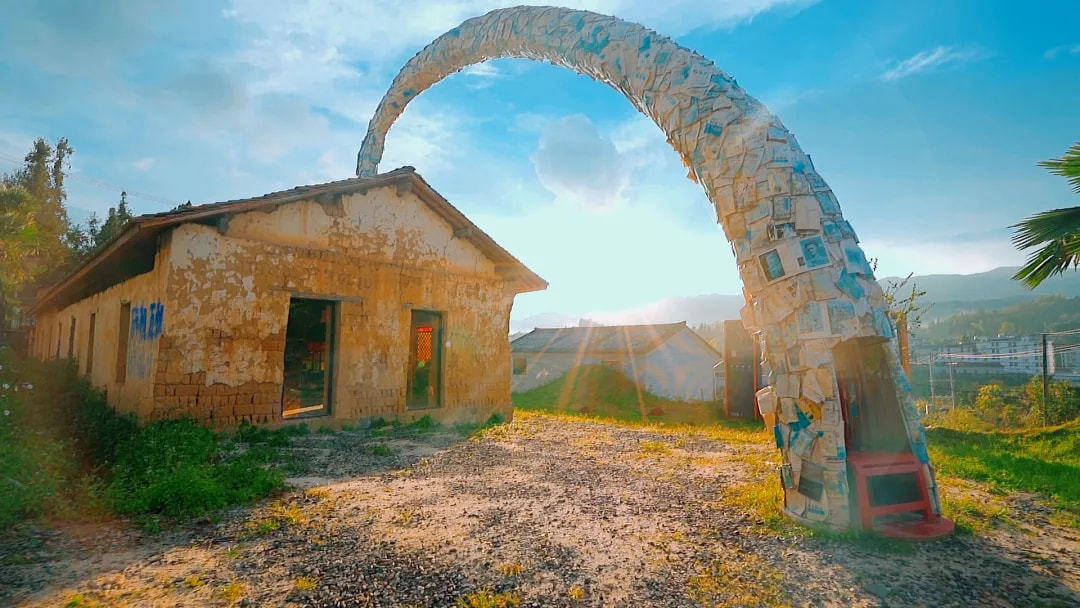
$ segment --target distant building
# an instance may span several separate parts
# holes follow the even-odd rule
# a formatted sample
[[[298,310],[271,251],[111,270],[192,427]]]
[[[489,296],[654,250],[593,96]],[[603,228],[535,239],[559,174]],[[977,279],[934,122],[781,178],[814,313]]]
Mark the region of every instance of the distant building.
[[[722,357],[717,351],[683,322],[671,324],[558,328],[539,328],[511,342],[512,360],[511,392],[526,391],[556,380],[578,365],[601,364],[618,369],[649,392],[666,398],[687,401],[714,401],[724,396],[715,394],[716,381],[714,369]]]
[[[999,374],[1036,375],[1042,373],[1042,339],[1040,335],[1015,336],[976,337],[972,340],[958,344],[933,347],[927,347],[921,358],[934,357],[936,361],[956,363],[955,373],[988,375]],[[1052,340],[1047,343],[1053,354],[1056,375],[1074,375],[1079,362],[1076,351],[1071,350],[1053,353],[1054,344]]]

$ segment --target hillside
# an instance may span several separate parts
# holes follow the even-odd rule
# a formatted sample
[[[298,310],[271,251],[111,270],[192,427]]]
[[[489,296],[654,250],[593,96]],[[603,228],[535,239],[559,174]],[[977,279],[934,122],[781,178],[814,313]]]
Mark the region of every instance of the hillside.
[[[927,292],[926,300],[936,302],[972,302],[1021,297],[1029,298],[1047,295],[1062,295],[1070,297],[1080,297],[1080,272],[1070,271],[1048,280],[1042,285],[1034,290],[1029,290],[1011,277],[1017,271],[1017,267],[1000,267],[986,272],[970,274],[943,274],[921,275],[912,278],[920,290]],[[878,281],[884,285],[890,281],[897,281],[898,277],[884,277]]]
[[[914,276],[911,280],[919,289],[926,292],[922,302],[933,305],[924,317],[924,321],[933,321],[963,312],[1005,309],[1043,296],[1058,295],[1074,298],[1080,297],[1080,272],[1070,271],[1061,276],[1050,279],[1035,290],[1029,290],[1011,279],[1016,267],[1000,267],[990,271],[965,275],[957,274],[935,274]],[[692,326],[739,318],[739,310],[745,303],[741,295],[704,294],[696,296],[669,298],[634,309],[574,315],[552,312],[511,320],[512,332],[529,331],[536,327],[556,327],[577,326],[582,317],[605,325],[686,322]],[[884,286],[900,280],[896,277],[885,277],[878,281]]]
[[[1000,334],[1027,335],[1051,331],[1059,331],[1080,327],[1080,297],[1045,296],[995,310],[983,310],[959,313],[939,321],[926,324],[917,331],[918,335],[934,343],[953,342],[959,339],[978,335],[989,336]]]

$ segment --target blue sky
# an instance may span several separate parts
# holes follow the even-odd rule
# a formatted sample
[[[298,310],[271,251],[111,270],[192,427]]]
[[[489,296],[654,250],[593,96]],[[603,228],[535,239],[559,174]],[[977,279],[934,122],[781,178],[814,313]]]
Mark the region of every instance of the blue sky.
[[[837,195],[870,256],[879,258],[879,276],[939,272],[977,272],[1023,260],[1009,245],[1009,225],[1038,210],[1078,204],[1064,181],[1035,166],[1037,161],[1059,155],[1080,136],[1080,17],[1073,2],[918,2],[742,0],[715,2],[599,0],[571,4],[643,23],[712,59],[773,111],[797,136]],[[61,2],[18,3],[5,9],[0,38],[0,170],[11,170],[36,136],[68,137],[75,148],[69,192],[76,215],[103,214],[125,188],[137,212],[162,211],[182,201],[218,201],[351,176],[368,117],[400,66],[427,42],[465,19],[501,5],[482,1],[318,3],[236,0],[227,3]],[[523,60],[497,60],[454,75],[419,97],[389,133],[383,171],[408,163],[491,235],[551,283],[548,291],[518,297],[514,318],[552,311],[581,316],[631,309],[665,298],[740,291],[734,260],[708,203],[656,128],[608,87],[561,68]]]

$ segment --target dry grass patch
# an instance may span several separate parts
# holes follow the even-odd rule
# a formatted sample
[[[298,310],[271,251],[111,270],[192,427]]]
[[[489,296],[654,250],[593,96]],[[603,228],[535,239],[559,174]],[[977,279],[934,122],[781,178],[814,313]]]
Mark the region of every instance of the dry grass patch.
[[[641,452],[646,455],[653,455],[664,456],[672,453],[672,448],[664,442],[647,440],[641,442],[640,447]]]
[[[939,488],[943,514],[953,520],[959,530],[970,533],[982,533],[1001,526],[1015,527],[1017,522],[1011,515],[1011,510],[1006,502],[986,491],[981,491],[976,484],[947,476],[938,476]]]
[[[198,574],[194,574],[185,578],[183,582],[184,586],[191,589],[199,588],[204,586],[207,584],[205,580],[201,578]]]
[[[559,412],[516,409],[514,415],[524,421],[550,419],[572,422],[588,422],[646,430],[673,437],[693,437],[709,439],[736,444],[766,444],[772,436],[761,424],[755,421],[725,420],[705,425],[675,424],[618,419],[571,412]],[[518,436],[520,430],[515,427],[514,434]]]
[[[242,599],[246,591],[246,590],[243,584],[238,582],[231,582],[221,587],[218,591],[219,597],[230,605],[237,603]]]
[[[583,601],[585,597],[586,593],[584,587],[580,585],[574,585],[569,588],[568,595],[571,600],[578,601]]]
[[[482,590],[465,595],[457,599],[456,604],[457,608],[515,608],[520,605],[521,599],[518,594],[511,592],[495,592],[490,589],[482,589]]]
[[[773,607],[791,606],[791,602],[784,590],[784,576],[780,571],[754,554],[740,551],[733,555],[725,556],[700,569],[688,582],[688,592],[691,598],[702,606]]]
[[[515,562],[508,562],[497,565],[497,570],[505,577],[511,577],[519,575],[524,571],[522,564]]]

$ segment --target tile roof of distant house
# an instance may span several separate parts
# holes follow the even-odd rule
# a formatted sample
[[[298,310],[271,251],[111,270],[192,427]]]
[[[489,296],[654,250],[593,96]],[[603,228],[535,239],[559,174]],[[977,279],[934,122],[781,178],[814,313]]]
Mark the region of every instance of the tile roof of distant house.
[[[599,354],[644,354],[651,351],[684,329],[688,329],[685,322],[667,324],[636,325],[618,326],[595,326],[560,328],[537,328],[511,342],[511,351],[522,353],[562,353],[577,352]],[[701,340],[709,348],[713,350],[705,341]]]
[[[166,212],[146,214],[135,217],[123,232],[78,266],[59,282],[40,293],[31,310],[37,310],[50,303],[74,301],[133,276],[132,266],[145,272],[145,263],[132,265],[129,258],[150,253],[150,265],[157,246],[157,236],[169,227],[188,222],[203,222],[231,214],[267,208],[304,200],[325,200],[336,195],[367,191],[373,188],[393,186],[412,192],[454,229],[454,236],[468,241],[494,262],[500,273],[509,273],[521,280],[525,292],[547,288],[547,283],[504,249],[436,191],[409,165],[376,176],[350,178],[332,182],[297,187],[250,198],[182,207]]]

